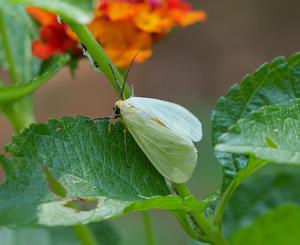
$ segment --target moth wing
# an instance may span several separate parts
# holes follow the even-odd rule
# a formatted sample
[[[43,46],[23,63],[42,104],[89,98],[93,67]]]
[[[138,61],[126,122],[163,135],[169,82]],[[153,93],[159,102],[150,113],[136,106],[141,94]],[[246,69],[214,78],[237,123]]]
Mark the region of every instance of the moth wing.
[[[177,104],[157,99],[140,97],[131,97],[125,101],[126,105],[135,108],[139,111],[149,115],[152,118],[156,119],[164,125],[175,133],[183,136],[195,142],[200,141],[202,137],[202,127],[200,122],[193,114],[183,107]]]
[[[165,177],[171,181],[177,183],[183,183],[189,180],[195,168],[197,160],[197,152],[191,140],[186,139],[178,135],[174,134],[169,129],[150,121],[145,121],[137,119],[136,114],[124,120],[124,121],[129,131],[139,146],[156,169]]]

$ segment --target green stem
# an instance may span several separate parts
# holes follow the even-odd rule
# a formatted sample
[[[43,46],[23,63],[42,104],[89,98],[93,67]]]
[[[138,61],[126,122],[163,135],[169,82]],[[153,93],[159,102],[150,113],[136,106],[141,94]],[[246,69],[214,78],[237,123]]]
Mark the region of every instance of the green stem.
[[[78,239],[82,245],[97,245],[97,243],[94,238],[93,235],[87,226],[79,224],[80,225],[76,225],[72,226],[73,231],[75,235]]]
[[[123,86],[124,82],[124,78],[116,67],[115,67],[110,59],[103,49],[95,39],[87,27],[84,25],[76,23],[69,19],[65,17],[63,17],[64,20],[70,27],[77,36],[82,44],[84,45],[88,52],[97,64],[102,72],[105,74],[118,96],[120,95],[120,86]],[[129,98],[131,94],[131,90],[126,83],[124,91],[125,98]],[[114,78],[113,72],[115,75],[116,79]],[[112,73],[111,67],[113,71]]]
[[[154,234],[149,213],[148,211],[144,211],[142,212],[143,214],[143,219],[144,225],[147,241],[147,245],[154,245],[155,243]]]
[[[206,237],[205,241],[207,241],[211,243],[211,244],[220,245],[227,245],[228,243],[225,239],[219,232],[217,228],[212,224],[202,212],[191,212],[192,217],[198,226],[201,231],[203,232],[205,237]],[[179,184],[173,183],[173,186],[177,192],[182,198],[187,198],[185,197],[193,196],[192,195],[189,189],[186,184]]]
[[[235,177],[231,182],[222,195],[219,201],[215,210],[214,220],[214,224],[218,227],[219,230],[221,230],[221,225],[225,209],[232,195],[236,189],[241,183],[246,178],[259,169],[267,164],[267,162],[253,158],[250,158],[248,164],[247,168],[242,171],[237,175]]]
[[[22,129],[27,127],[31,124],[35,122],[35,119],[32,106],[32,99],[30,95],[29,97],[25,97],[14,102],[9,103],[4,105],[0,108],[10,123],[14,128],[16,131],[20,131]]]
[[[18,73],[16,67],[12,53],[12,48],[8,39],[8,34],[6,31],[4,20],[4,17],[2,12],[0,9],[0,36],[2,43],[3,48],[7,63],[8,67],[8,70],[10,74],[12,82],[16,83],[21,81]]]
[[[115,67],[110,59],[85,25],[79,24],[63,16],[63,20],[67,23],[76,35],[87,50],[89,54],[97,64],[101,71],[103,72],[110,82],[117,95],[120,96],[121,88],[124,84],[124,79],[119,70]],[[80,225],[82,226],[74,226],[73,229],[79,239],[83,245],[90,245],[95,244],[91,233],[86,226]],[[148,239],[149,245],[153,245],[154,244],[152,232],[149,217],[144,213],[144,220]],[[125,84],[124,93],[124,98],[129,98],[131,95],[131,91],[127,84]]]
[[[189,222],[188,222],[186,217],[187,215],[184,211],[178,210],[174,211],[171,211],[177,219],[183,228],[189,236],[195,240],[206,241],[207,241],[207,239],[204,235],[200,234],[192,228]]]
[[[70,27],[77,36],[82,44],[84,45],[87,50],[89,54],[97,64],[100,69],[107,77],[119,97],[120,94],[120,88],[125,82],[123,77],[117,68],[113,64],[102,48],[85,25],[80,24],[76,23],[69,19],[65,17],[63,17],[64,20]],[[191,214],[195,221],[203,232],[209,237],[212,244],[219,244],[217,245],[227,244],[226,240],[217,232],[215,228],[207,219],[203,213],[192,212]],[[149,245],[154,244],[153,233],[151,227],[149,218],[148,213],[144,213],[144,221]],[[179,194],[183,197],[190,196],[191,194],[187,187],[185,185],[181,185],[177,184],[176,188]],[[124,91],[125,98],[130,97],[131,93],[130,89],[126,83]]]

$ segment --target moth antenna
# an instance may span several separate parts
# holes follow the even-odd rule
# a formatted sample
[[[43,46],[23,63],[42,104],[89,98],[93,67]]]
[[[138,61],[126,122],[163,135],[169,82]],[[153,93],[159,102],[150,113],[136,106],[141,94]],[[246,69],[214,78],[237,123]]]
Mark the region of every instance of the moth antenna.
[[[130,71],[134,62],[135,58],[138,56],[139,52],[137,52],[132,59],[130,64],[127,70],[124,78],[124,82],[120,93],[120,99],[122,96],[123,100],[125,96],[124,95],[124,91],[126,84],[127,83],[128,83],[127,79]]]
[[[121,89],[119,99],[121,99],[122,97],[123,101],[125,97],[124,94],[124,90],[127,82],[125,79],[123,85],[122,83],[122,88]]]
[[[138,52],[137,52],[132,59],[130,64],[126,72],[124,79],[124,83],[122,85],[119,98],[120,99],[122,98],[123,99],[125,98],[124,93],[125,88],[127,81],[128,76],[134,62],[134,61],[138,55],[140,53]],[[109,66],[112,72],[114,78],[117,83],[119,84],[119,81],[117,79],[114,71],[111,64],[109,64]],[[131,87],[132,91],[133,95],[134,94],[133,87]]]
[[[124,93],[123,95],[125,84],[126,86],[126,81],[124,82],[122,86],[121,85],[119,81],[117,79],[115,73],[111,64],[109,64],[109,66],[110,68],[115,81],[116,82],[118,87],[119,87],[120,90],[121,88],[120,94],[118,99],[122,99],[120,98],[124,99]]]
[[[132,59],[130,64],[126,72],[125,79],[124,77],[125,81],[126,83],[127,81],[127,80],[129,73],[136,58],[139,54],[139,52],[137,52]]]

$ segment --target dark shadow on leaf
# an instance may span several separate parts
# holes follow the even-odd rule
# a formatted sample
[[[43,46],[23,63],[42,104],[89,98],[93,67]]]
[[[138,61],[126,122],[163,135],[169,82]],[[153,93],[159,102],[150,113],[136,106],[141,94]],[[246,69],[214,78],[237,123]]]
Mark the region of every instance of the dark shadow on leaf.
[[[77,211],[90,211],[97,208],[98,204],[98,200],[93,198],[91,199],[78,198],[67,202],[64,206],[70,208],[75,209]]]

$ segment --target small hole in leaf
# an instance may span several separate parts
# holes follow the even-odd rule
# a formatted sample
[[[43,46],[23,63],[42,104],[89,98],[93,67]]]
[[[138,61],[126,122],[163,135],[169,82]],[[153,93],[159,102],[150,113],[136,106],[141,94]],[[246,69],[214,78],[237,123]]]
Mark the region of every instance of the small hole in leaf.
[[[92,199],[88,199],[78,198],[67,202],[64,206],[70,208],[74,209],[78,211],[89,211],[97,208],[98,204],[98,200],[93,198]]]
[[[50,190],[58,196],[62,197],[66,197],[67,193],[67,192],[61,184],[60,182],[55,179],[55,178],[46,166],[43,166],[43,171],[46,176],[48,182],[49,188]]]

